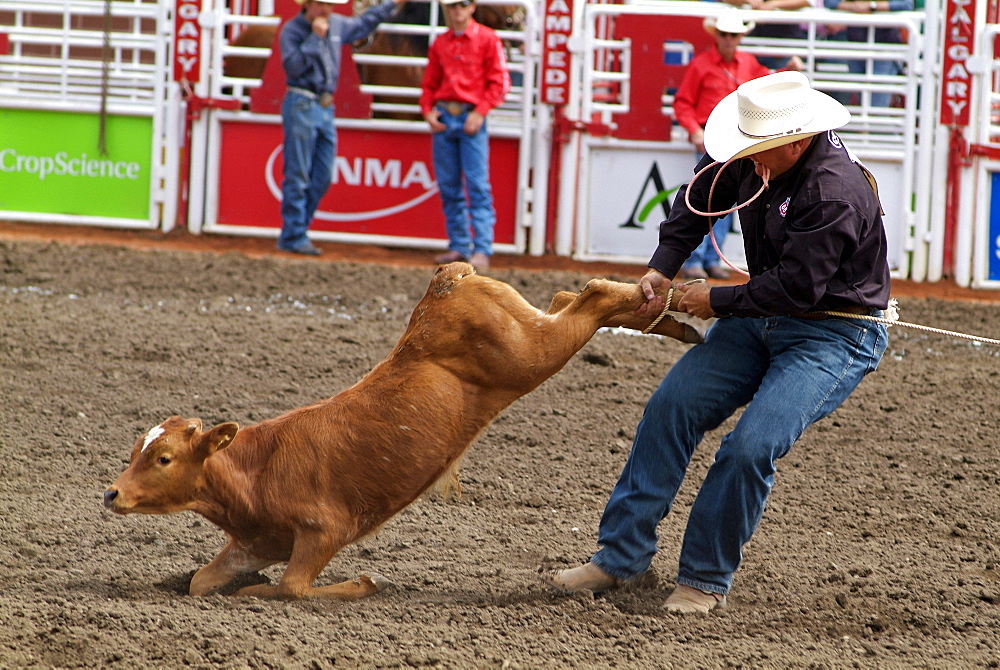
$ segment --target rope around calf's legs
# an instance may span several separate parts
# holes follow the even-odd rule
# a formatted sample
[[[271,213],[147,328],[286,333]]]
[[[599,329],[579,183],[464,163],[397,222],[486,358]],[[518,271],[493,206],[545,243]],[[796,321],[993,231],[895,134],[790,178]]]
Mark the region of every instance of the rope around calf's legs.
[[[672,283],[667,293],[664,307],[660,314],[642,331],[642,334],[648,334],[655,328],[671,309],[672,300],[675,289]],[[706,279],[695,279],[683,283],[684,286],[697,283],[705,283]]]
[[[675,287],[671,286],[668,291],[664,307],[660,314],[642,331],[642,334],[649,334],[660,322],[667,314],[670,308]]]

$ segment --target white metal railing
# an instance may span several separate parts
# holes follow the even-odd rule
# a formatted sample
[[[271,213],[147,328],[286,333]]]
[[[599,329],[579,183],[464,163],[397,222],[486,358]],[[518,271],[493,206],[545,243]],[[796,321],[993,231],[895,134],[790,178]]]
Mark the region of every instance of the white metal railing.
[[[797,11],[746,11],[746,17],[760,23],[794,23],[806,26],[806,37],[802,39],[743,38],[740,49],[758,56],[784,57],[799,56],[815,88],[833,94],[842,93],[855,94],[855,99],[846,105],[853,115],[852,123],[840,132],[853,146],[882,150],[911,151],[913,137],[904,130],[917,128],[918,94],[923,64],[922,11],[863,15],[827,10],[801,10]],[[644,15],[712,16],[720,11],[709,4],[667,0],[650,0],[627,5],[587,5],[584,29],[585,58],[580,116],[599,115],[603,123],[613,125],[612,115],[629,112],[631,40],[611,38],[607,26],[602,31],[599,18],[629,14]],[[828,41],[822,38],[823,28],[829,24],[869,27],[869,42]],[[873,39],[874,28],[903,28],[909,37],[903,44],[874,43]],[[877,75],[872,72],[874,62],[898,62],[903,70],[897,75]],[[877,92],[897,96],[903,106],[880,107],[871,104],[871,96]],[[864,61],[866,70],[864,74],[850,74],[845,64],[847,60]],[[663,98],[663,115],[672,117],[672,96]],[[612,70],[606,69],[609,63],[617,66]]]
[[[532,59],[537,49],[537,4],[531,0],[478,0],[478,6],[516,8],[524,15],[519,26],[495,30],[506,46],[508,70],[512,79],[512,87],[505,100],[491,115],[491,128],[519,126],[521,109],[532,109],[536,62]],[[378,117],[386,113],[401,113],[412,114],[419,118],[420,111],[417,101],[420,95],[419,81],[409,85],[396,86],[361,84],[361,92],[375,96],[393,96],[407,101],[394,103],[374,101],[372,105],[373,114]],[[380,33],[426,37],[428,44],[447,29],[440,25],[440,3],[431,2],[429,8],[429,22],[425,25],[382,23],[376,31]],[[425,67],[427,57],[402,56],[391,54],[378,54],[356,51],[353,55],[354,62],[361,66],[369,65],[404,68]],[[400,76],[402,82],[407,78]]]
[[[915,273],[922,277],[926,269],[925,231],[929,228],[930,190],[936,98],[934,67],[925,61],[924,12],[904,12],[857,15],[846,12],[816,9],[792,11],[737,10],[714,3],[667,0],[639,0],[626,5],[586,4],[580,8],[571,46],[574,55],[571,78],[580,82],[576,95],[572,91],[566,114],[571,121],[596,122],[610,129],[610,138],[572,136],[563,150],[563,182],[589,183],[592,156],[615,151],[648,151],[690,153],[686,132],[674,123],[666,143],[616,137],[618,119],[633,111],[631,96],[634,83],[652,74],[634,72],[633,48],[678,52],[685,60],[695,49],[685,47],[686,35],[641,36],[642,44],[632,42],[640,38],[615,29],[621,16],[698,19],[724,12],[743,11],[746,18],[759,24],[794,23],[806,27],[804,39],[743,38],[741,49],[758,56],[799,57],[814,87],[834,95],[852,95],[845,103],[852,114],[851,123],[837,131],[854,152],[871,167],[880,181],[894,276],[910,276],[917,255],[923,268]],[[556,238],[558,254],[572,252],[582,258],[603,257],[595,243],[587,243],[591,231],[608,226],[590,218],[591,195],[581,187],[575,197],[561,193]],[[868,41],[859,42],[823,40],[827,24],[867,27]],[[874,43],[874,28],[900,28],[906,34],[902,44]],[[660,96],[660,112],[666,122],[673,117],[671,91]],[[899,73],[874,75],[875,63],[900,63]],[[864,74],[850,73],[847,61],[864,62]],[[873,104],[873,94],[892,95],[889,105]],[[608,252],[608,258],[625,259],[624,251]],[[931,37],[931,58],[936,58]]]
[[[233,13],[224,0],[217,0],[214,9],[204,14],[206,27],[210,29],[211,56],[209,70],[211,85],[210,93],[213,98],[230,97],[240,100],[244,107],[249,105],[249,94],[251,90],[260,86],[263,80],[259,77],[249,78],[230,76],[225,73],[224,63],[227,58],[236,57],[246,57],[260,59],[264,63],[271,55],[271,47],[255,47],[237,46],[230,43],[229,36],[236,36],[251,27],[272,26],[277,29],[281,21],[279,16],[258,16]]]
[[[154,0],[115,1],[111,3],[111,19],[107,39],[108,53],[105,59],[104,0],[42,0],[20,1],[0,0],[0,29],[7,37],[9,53],[0,55],[0,100],[6,106],[23,108],[93,110],[100,109],[102,96],[106,96],[106,109],[113,113],[149,114],[163,99],[165,80],[155,74],[165,72],[166,46],[158,31],[165,9]]]
[[[1000,34],[1000,25],[994,24],[985,27],[979,37],[979,42],[976,46],[977,59],[969,66],[978,82],[972,88],[974,95],[971,120],[974,133],[972,140],[979,145],[1000,145],[1000,54],[994,53],[994,43]]]
[[[515,128],[520,125],[521,109],[533,109],[536,62],[532,58],[537,52],[537,5],[531,0],[479,0],[479,6],[514,8],[524,17],[516,27],[496,31],[506,46],[509,72],[512,78],[512,87],[505,100],[492,114],[490,123],[492,128],[508,127]],[[215,0],[214,7],[204,13],[202,23],[210,31],[210,55],[208,74],[211,84],[209,94],[216,98],[235,98],[248,108],[250,90],[261,85],[262,80],[225,76],[223,64],[227,57],[236,56],[266,59],[271,56],[271,49],[234,46],[228,38],[249,26],[278,25],[281,19],[273,16],[257,16],[234,13],[234,5],[223,0]],[[409,115],[421,122],[417,101],[420,95],[419,81],[410,81],[410,76],[399,74],[399,85],[361,84],[361,93],[378,97],[393,96],[402,102],[372,101],[372,111],[375,118],[394,117],[399,114]],[[440,5],[426,0],[409,0],[413,2],[426,2],[429,6],[429,20],[427,24],[409,24],[384,22],[376,29],[376,33],[424,37],[428,44],[447,28],[440,25]],[[374,53],[358,50],[351,55],[357,66],[376,66],[392,69],[424,69],[427,57]]]

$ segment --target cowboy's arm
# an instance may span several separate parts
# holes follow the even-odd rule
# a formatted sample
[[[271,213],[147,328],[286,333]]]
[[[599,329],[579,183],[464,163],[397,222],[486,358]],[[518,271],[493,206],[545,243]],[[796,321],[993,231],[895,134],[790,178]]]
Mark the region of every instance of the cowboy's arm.
[[[496,34],[492,33],[489,45],[485,49],[483,66],[485,83],[482,99],[476,104],[475,111],[484,117],[495,107],[503,101],[510,88],[510,79],[503,50],[502,42]]]
[[[341,24],[340,33],[343,43],[350,43],[364,38],[371,34],[380,23],[389,18],[400,4],[392,0],[384,0],[383,2],[367,10],[358,16],[346,18]]]
[[[282,64],[288,78],[292,80],[300,78],[311,68],[317,67],[320,60],[321,38],[311,31],[310,24],[292,20],[281,32],[279,40],[279,46],[282,58]]]
[[[419,100],[422,115],[426,118],[428,114],[433,111],[434,97],[443,80],[443,73],[440,56],[437,47],[440,41],[440,39],[430,47],[428,54],[428,61],[423,74],[421,82],[421,94]]]

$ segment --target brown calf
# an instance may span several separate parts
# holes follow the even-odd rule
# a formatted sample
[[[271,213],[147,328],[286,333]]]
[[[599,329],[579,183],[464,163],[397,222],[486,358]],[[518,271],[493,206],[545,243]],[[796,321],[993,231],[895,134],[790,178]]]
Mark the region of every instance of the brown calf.
[[[378,592],[382,582],[367,575],[338,584],[313,588],[312,583],[339,549],[371,533],[433,486],[457,485],[458,461],[474,439],[503,409],[560,370],[603,326],[620,326],[643,330],[654,318],[633,313],[645,301],[638,286],[594,278],[579,294],[559,292],[546,313],[534,308],[508,284],[479,275],[465,262],[439,268],[393,351],[358,383],[331,398],[242,429],[230,421],[204,431],[200,420],[171,417],[138,439],[132,450],[130,465],[104,493],[104,505],[116,513],[165,514],[189,510],[200,514],[226,532],[229,541],[216,558],[193,575],[190,594],[205,595],[230,582],[237,574],[288,561],[279,584],[246,586],[238,594],[264,597],[357,599]],[[693,328],[666,318],[652,331],[687,342],[701,341]]]

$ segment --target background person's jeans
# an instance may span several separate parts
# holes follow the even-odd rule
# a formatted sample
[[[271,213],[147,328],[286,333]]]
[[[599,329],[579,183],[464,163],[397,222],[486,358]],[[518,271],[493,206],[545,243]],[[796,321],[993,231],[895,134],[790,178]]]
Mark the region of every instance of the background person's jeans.
[[[850,27],[826,37],[830,41],[838,41],[863,42],[867,41],[867,28]],[[872,60],[872,75],[891,75],[896,76],[902,74],[902,64],[896,61]],[[898,29],[879,28],[875,30],[874,36],[875,42],[872,46],[877,49],[879,43],[888,43],[895,44],[901,41]],[[862,92],[832,91],[828,95],[845,105],[862,104]],[[866,74],[868,60],[854,59],[846,59],[838,62],[846,64],[849,72],[855,75]],[[887,93],[878,93],[872,92],[870,103],[870,107],[890,107],[892,100],[892,95]]]
[[[284,98],[281,112],[284,132],[282,198],[281,208],[282,228],[278,241],[278,246],[287,249],[297,249],[308,244],[307,232],[319,202],[330,186],[337,139],[332,110],[303,95],[289,91]]]
[[[476,251],[491,257],[493,251],[493,232],[495,221],[495,213],[489,177],[488,164],[489,149],[486,121],[475,135],[467,135],[463,130],[468,111],[454,116],[442,110],[440,121],[447,127],[444,131],[432,134],[432,147],[435,175],[442,201],[450,250],[458,252],[468,259]]]
[[[672,367],[646,405],[628,460],[607,504],[599,528],[599,550],[591,560],[609,575],[625,580],[647,571],[657,548],[657,526],[670,509],[694,451],[706,431],[714,429],[739,408],[747,405],[733,430],[724,437],[690,513],[682,547],[677,583],[716,593],[727,593],[742,558],[742,548],[757,528],[775,477],[775,461],[786,454],[805,429],[838,407],[868,373],[875,369],[887,345],[886,326],[856,319],[808,320],[794,317],[734,318],[719,319],[709,330],[705,342],[692,348]]]
[[[706,235],[701,243],[683,264],[684,269],[705,268],[705,269],[721,265],[721,260],[712,243],[711,235]],[[731,213],[713,223],[712,231],[719,249],[724,251],[724,244],[732,224],[732,215]]]
[[[683,269],[689,270],[703,268],[709,268],[720,265],[721,260],[712,243],[711,236],[713,232],[719,249],[724,251],[724,244],[727,236],[732,226],[733,214],[731,213],[719,219],[713,224],[712,233],[708,234],[683,264]],[[711,211],[715,211],[729,208],[731,205],[722,206],[717,203],[709,203]],[[696,151],[696,166],[700,163],[704,155],[703,153]]]

